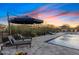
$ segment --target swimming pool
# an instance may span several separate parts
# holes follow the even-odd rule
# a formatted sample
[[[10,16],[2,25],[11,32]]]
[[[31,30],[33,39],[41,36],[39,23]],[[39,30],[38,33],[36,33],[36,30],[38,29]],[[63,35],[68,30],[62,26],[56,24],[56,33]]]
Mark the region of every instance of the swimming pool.
[[[54,44],[67,47],[77,49],[79,49],[79,34],[66,34],[64,35],[63,35],[57,38],[53,39],[48,42],[50,44]]]

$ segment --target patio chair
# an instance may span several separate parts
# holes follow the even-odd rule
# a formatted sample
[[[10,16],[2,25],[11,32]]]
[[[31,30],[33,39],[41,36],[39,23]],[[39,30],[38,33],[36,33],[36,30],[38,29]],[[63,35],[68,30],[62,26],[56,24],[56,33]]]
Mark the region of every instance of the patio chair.
[[[8,36],[8,40],[9,38],[10,43],[12,46],[16,46],[17,48],[18,45],[22,45],[25,44],[29,45],[30,49],[31,47],[31,45],[32,39],[28,39],[24,38],[24,40],[16,40],[13,36],[9,35],[11,36]]]

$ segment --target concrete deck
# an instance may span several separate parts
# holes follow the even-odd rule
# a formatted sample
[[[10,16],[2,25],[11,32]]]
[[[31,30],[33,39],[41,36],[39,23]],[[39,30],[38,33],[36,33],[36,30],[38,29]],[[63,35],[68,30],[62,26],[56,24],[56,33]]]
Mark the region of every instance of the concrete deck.
[[[58,33],[55,35],[48,35],[36,37],[33,38],[32,43],[32,47],[31,48],[27,48],[27,45],[23,45],[18,47],[17,49],[14,47],[4,47],[4,49],[2,51],[3,54],[8,55],[14,55],[16,51],[21,51],[26,52],[30,55],[78,55],[79,54],[79,50],[76,50],[64,47],[56,45],[49,44],[44,41],[46,41],[52,38],[54,38],[58,36],[65,34],[63,33]]]

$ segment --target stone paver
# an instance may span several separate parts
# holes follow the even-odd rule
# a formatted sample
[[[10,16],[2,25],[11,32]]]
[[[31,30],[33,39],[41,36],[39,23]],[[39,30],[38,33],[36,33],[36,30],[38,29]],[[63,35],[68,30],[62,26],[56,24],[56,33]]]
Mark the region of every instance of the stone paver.
[[[33,48],[30,50],[32,50],[32,54],[35,55],[75,55],[79,54],[79,50],[76,50],[64,47],[55,45],[49,44],[45,42],[47,40],[55,37],[56,36],[63,35],[63,33],[60,34],[52,35],[41,36],[43,37],[39,38],[41,37],[37,38],[34,38],[33,42],[32,46],[33,44]],[[35,41],[34,42],[34,40],[35,40]]]
[[[49,44],[46,42],[44,41],[46,41],[53,38],[64,34],[65,33],[58,33],[55,35],[48,35],[36,37],[34,37],[32,41],[32,45],[31,50],[29,47],[28,49],[26,45],[20,46],[19,47],[17,50],[15,47],[6,47],[8,48],[4,47],[4,50],[2,52],[5,54],[11,55],[15,54],[16,51],[21,51],[28,52],[29,55],[78,55],[79,54],[79,50],[76,50],[64,47],[56,45]]]

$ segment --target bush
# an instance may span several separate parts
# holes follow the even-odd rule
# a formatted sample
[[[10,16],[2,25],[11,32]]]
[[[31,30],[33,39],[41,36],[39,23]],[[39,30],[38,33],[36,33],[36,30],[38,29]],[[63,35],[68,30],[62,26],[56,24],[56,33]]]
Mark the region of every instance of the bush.
[[[21,25],[19,26],[12,26],[11,29],[11,33],[14,34],[18,33],[28,37],[32,36],[30,37],[33,37],[43,35],[48,34],[48,31],[53,31],[53,28],[49,26],[39,26],[41,27],[33,26],[26,26],[22,25],[24,26]]]

